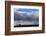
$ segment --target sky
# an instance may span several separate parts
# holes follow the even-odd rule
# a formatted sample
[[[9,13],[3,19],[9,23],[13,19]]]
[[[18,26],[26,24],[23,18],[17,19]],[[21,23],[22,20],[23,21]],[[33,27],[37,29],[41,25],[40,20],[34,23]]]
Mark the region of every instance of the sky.
[[[32,12],[30,13],[34,12],[32,13],[38,13],[39,11],[39,9],[35,9],[23,8],[15,8],[15,10],[14,8],[15,12],[22,12],[20,13],[25,12]]]

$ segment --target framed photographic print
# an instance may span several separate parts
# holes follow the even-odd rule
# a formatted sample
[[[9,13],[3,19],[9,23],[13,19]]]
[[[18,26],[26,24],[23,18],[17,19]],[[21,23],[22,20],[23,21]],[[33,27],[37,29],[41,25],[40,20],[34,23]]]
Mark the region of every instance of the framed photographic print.
[[[40,3],[30,2],[23,2],[11,1],[5,1],[5,34],[8,35],[14,35],[23,34],[27,34],[40,33],[44,33],[45,29],[44,31],[45,27],[45,10],[44,3]]]

